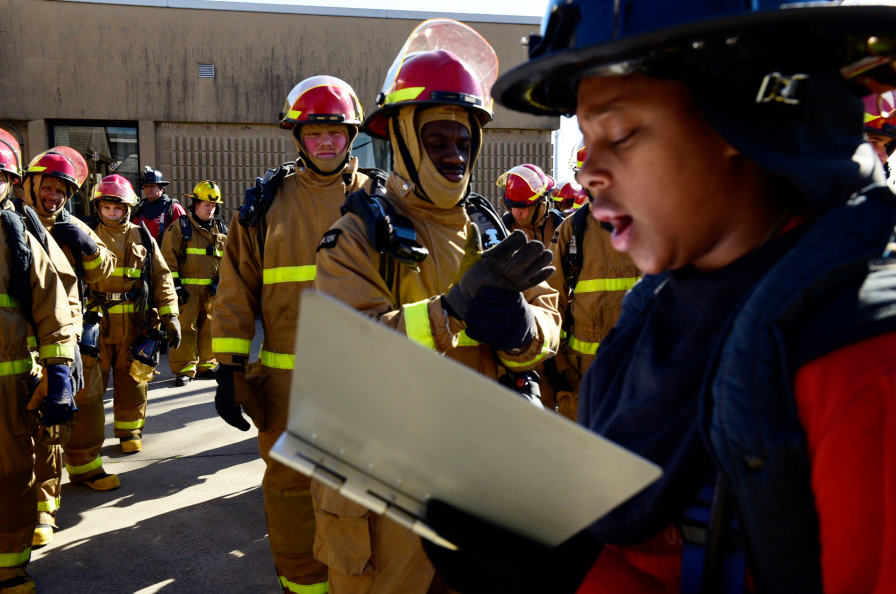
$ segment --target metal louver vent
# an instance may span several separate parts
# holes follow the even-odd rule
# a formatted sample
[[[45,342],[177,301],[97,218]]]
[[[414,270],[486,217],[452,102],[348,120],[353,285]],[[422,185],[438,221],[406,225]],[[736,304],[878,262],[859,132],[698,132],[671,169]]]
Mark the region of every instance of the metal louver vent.
[[[215,78],[215,65],[212,63],[199,63],[199,78]]]

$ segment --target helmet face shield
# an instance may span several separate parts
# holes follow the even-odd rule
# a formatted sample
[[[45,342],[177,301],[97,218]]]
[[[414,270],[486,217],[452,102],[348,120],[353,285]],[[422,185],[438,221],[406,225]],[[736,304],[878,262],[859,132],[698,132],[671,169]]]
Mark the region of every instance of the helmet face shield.
[[[22,159],[20,146],[17,140],[8,132],[0,127],[0,171],[4,171],[10,174],[13,179],[20,180],[22,176]]]
[[[498,59],[491,45],[478,33],[469,27],[451,19],[432,19],[423,22],[412,32],[390,67],[377,100],[378,109],[364,122],[365,131],[379,138],[387,138],[386,123],[388,112],[407,104],[431,104],[458,105],[475,113],[483,124],[491,120],[493,109],[491,90],[498,73]]]
[[[536,166],[531,164],[523,164],[510,169],[499,177],[495,184],[504,189],[503,198],[505,205],[509,208],[525,208],[536,205],[553,189],[554,183],[553,179]]]
[[[70,184],[73,193],[86,181],[89,170],[85,159],[78,151],[66,146],[58,146],[34,156],[24,174],[28,176],[38,174],[56,177]]]

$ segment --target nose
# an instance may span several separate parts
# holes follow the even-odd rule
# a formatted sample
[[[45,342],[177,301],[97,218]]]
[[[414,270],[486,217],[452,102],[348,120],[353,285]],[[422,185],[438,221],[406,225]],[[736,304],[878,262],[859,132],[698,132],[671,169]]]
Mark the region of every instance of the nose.
[[[613,177],[609,170],[605,167],[600,165],[598,151],[589,146],[589,150],[586,156],[581,169],[576,174],[576,180],[592,197],[596,197],[600,191],[605,190],[613,184]]]

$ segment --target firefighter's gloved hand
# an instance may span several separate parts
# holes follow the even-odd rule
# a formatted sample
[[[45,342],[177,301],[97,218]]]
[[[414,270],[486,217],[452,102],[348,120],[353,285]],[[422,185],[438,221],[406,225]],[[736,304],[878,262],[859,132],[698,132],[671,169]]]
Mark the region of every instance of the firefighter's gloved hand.
[[[541,594],[548,592],[562,594],[575,592],[600,552],[602,545],[586,531],[580,532],[556,547],[545,546],[528,538],[466,513],[442,501],[430,500],[427,505],[425,522],[441,536],[458,546],[459,550],[451,551],[422,538],[423,548],[441,578],[451,589],[469,594],[491,594],[495,592],[505,592]]]
[[[242,408],[236,401],[236,384],[245,385],[245,370],[238,366],[220,364],[216,376],[218,385],[215,396],[215,408],[219,416],[230,425],[246,432],[250,427],[249,422],[242,416]]]
[[[500,351],[509,351],[526,348],[538,332],[532,309],[520,292],[485,285],[471,301],[465,318],[466,332],[469,337]]]
[[[71,370],[69,366],[64,364],[50,364],[45,366],[43,371],[47,376],[47,393],[40,406],[40,421],[42,425],[49,426],[60,424],[72,420],[77,409],[74,400],[71,382]]]
[[[472,301],[486,285],[518,292],[526,290],[547,279],[556,269],[551,265],[552,255],[540,241],[529,241],[521,230],[516,230],[498,244],[483,252],[480,259],[473,264],[443,297],[443,302],[450,314],[466,322],[466,315]],[[471,225],[471,233],[479,234],[479,230],[475,225]]]
[[[178,318],[175,316],[166,316],[162,318],[166,333],[168,345],[172,348],[177,348],[181,340],[181,327]]]
[[[52,227],[51,234],[58,244],[68,246],[72,252],[84,255],[89,255],[96,254],[99,249],[97,243],[91,238],[87,232],[74,223],[62,221],[56,221]]]
[[[182,284],[179,278],[174,280],[175,291],[177,296],[179,305],[184,305],[188,300],[190,296],[189,292]]]

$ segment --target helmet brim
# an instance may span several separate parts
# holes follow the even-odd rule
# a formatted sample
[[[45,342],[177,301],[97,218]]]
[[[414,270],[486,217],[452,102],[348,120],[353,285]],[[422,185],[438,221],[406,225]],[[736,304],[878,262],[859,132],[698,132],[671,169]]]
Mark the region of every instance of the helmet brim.
[[[740,35],[773,32],[788,36],[788,40],[840,37],[867,38],[874,35],[887,38],[886,32],[896,30],[896,7],[876,6],[814,6],[789,9],[768,10],[680,25],[612,41],[552,53],[532,59],[502,75],[493,86],[492,93],[497,102],[513,110],[539,115],[567,115],[575,112],[577,84],[582,77],[598,73],[602,69],[632,61],[658,60],[681,51],[699,51],[707,39],[732,39]],[[847,66],[849,62],[835,66]],[[620,69],[619,74],[628,73]]]

